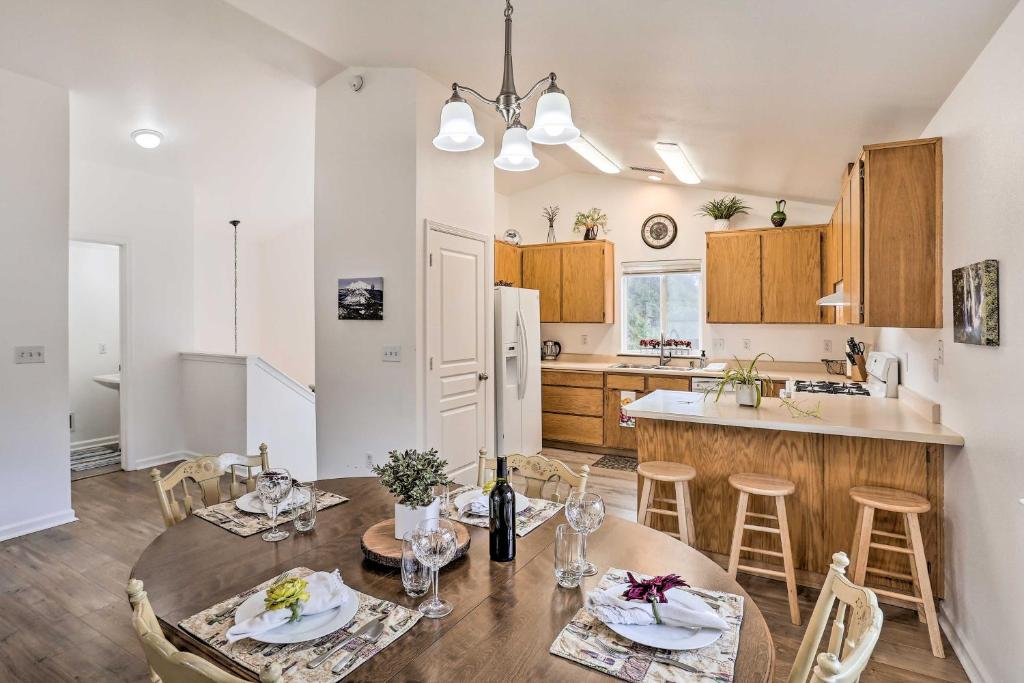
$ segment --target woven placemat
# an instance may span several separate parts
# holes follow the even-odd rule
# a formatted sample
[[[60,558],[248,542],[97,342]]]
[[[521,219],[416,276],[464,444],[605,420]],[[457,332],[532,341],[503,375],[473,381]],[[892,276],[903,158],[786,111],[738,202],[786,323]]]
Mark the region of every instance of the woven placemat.
[[[246,512],[237,508],[234,501],[226,501],[221,503],[195,510],[194,515],[244,538],[270,529],[272,524],[268,515]],[[320,511],[348,501],[349,499],[338,494],[322,491],[317,489],[317,510]],[[277,522],[279,526],[292,520],[298,512],[294,510],[278,515]]]

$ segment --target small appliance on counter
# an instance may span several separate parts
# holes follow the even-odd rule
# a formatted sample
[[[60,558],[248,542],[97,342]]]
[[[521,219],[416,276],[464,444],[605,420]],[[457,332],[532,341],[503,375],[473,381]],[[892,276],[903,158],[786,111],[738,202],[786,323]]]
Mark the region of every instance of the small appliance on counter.
[[[867,375],[867,388],[871,396],[894,398],[898,397],[899,373],[899,359],[895,354],[884,352],[871,352],[867,357],[866,369]]]
[[[549,361],[557,359],[561,352],[561,346],[559,342],[551,340],[544,340],[541,348],[542,356],[542,360]]]

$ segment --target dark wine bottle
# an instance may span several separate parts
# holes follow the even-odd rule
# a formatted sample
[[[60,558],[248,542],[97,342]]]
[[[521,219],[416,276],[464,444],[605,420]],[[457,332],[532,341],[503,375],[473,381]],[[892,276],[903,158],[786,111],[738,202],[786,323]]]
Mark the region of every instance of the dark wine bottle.
[[[489,494],[489,541],[490,557],[492,561],[506,562],[514,560],[516,552],[515,514],[515,493],[508,481],[508,470],[506,457],[500,455],[497,459],[496,476],[497,483]]]

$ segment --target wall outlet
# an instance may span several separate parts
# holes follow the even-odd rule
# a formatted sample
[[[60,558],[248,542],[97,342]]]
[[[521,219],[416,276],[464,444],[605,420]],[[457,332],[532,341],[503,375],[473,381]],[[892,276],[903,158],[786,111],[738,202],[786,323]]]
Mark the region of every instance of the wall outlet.
[[[21,346],[15,348],[15,364],[45,363],[45,346]]]
[[[937,361],[940,365],[944,364],[944,343],[942,339],[937,340],[937,355],[936,357]]]
[[[826,339],[823,343],[823,349],[824,353],[832,353],[833,347],[832,340]]]
[[[583,346],[587,346],[589,342],[589,335],[587,334],[581,334],[580,339],[582,347]]]
[[[367,452],[365,455],[365,461],[366,469],[369,471],[373,468],[374,462],[372,453]]]
[[[385,362],[401,362],[401,346],[383,346],[382,355],[382,360]]]
[[[717,338],[713,338],[712,343],[712,348],[714,352],[725,352],[725,339],[719,337]]]
[[[107,345],[104,343],[99,343],[98,346],[98,354],[101,355],[106,355],[107,353]]]
[[[749,339],[743,339],[743,348],[746,352],[751,350],[751,340]]]

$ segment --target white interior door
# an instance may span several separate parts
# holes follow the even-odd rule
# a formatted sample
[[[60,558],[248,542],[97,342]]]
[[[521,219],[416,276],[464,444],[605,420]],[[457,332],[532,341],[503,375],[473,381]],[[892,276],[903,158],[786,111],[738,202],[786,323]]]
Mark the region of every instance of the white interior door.
[[[466,480],[474,480],[478,451],[486,444],[486,412],[488,387],[487,364],[487,284],[486,237],[428,223],[427,247],[428,251],[426,316],[427,362],[426,402],[427,446],[437,448],[441,456],[448,461],[450,474]]]

